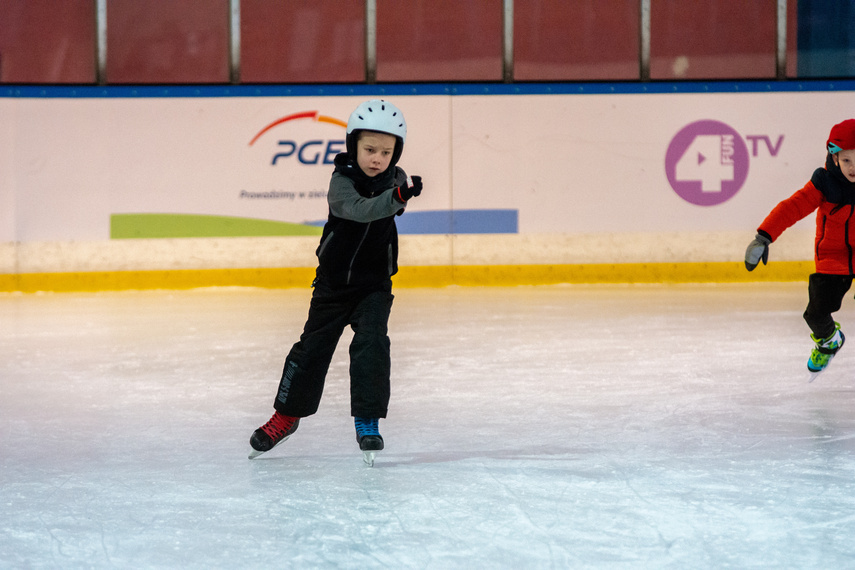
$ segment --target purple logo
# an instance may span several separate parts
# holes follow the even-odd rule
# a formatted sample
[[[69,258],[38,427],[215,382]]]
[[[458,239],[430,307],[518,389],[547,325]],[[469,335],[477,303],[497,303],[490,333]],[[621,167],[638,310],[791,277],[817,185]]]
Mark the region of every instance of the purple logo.
[[[702,206],[711,206],[720,204],[728,200],[739,191],[747,178],[749,163],[749,155],[747,147],[741,136],[729,126],[721,122],[713,120],[703,120],[689,124],[678,132],[671,141],[667,150],[665,160],[666,175],[673,190],[682,198],[690,203]]]

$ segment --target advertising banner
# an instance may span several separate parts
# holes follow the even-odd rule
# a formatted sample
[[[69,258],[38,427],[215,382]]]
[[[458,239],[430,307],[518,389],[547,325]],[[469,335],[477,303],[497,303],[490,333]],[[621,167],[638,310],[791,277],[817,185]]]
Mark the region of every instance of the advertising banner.
[[[519,210],[519,233],[588,233],[753,230],[775,204],[806,184],[815,168],[825,165],[824,144],[832,125],[852,115],[850,93],[716,94],[456,97],[453,101],[454,207],[469,208],[479,204]]]
[[[7,179],[3,184],[4,195],[10,192],[18,199],[18,227],[9,238],[19,241],[95,240],[133,238],[316,235],[327,215],[326,194],[335,154],[345,151],[345,125],[355,103],[351,98],[263,98],[26,99],[11,102],[18,127],[5,134],[2,143],[13,148],[14,184]],[[408,137],[403,165],[415,173],[430,163],[431,191],[420,202],[422,208],[448,211],[450,204],[448,134],[449,98],[420,98],[408,100],[408,113],[416,117],[438,117],[431,127]]]
[[[425,178],[425,190],[397,221],[403,239],[424,239],[408,261],[417,264],[489,263],[494,264],[714,260],[739,260],[741,245],[775,204],[803,186],[825,158],[824,144],[831,125],[852,116],[850,91],[796,92],[682,93],[397,95],[386,97],[404,111],[409,130],[400,166]],[[188,257],[186,249],[162,264],[175,243],[191,244],[195,258],[222,261],[225,240],[297,237],[314,241],[327,217],[326,193],[335,155],[345,150],[345,131],[350,112],[368,96],[107,97],[0,97],[0,230],[5,274],[34,267],[46,272],[45,259],[63,258],[63,270],[74,269],[72,244],[85,244],[85,267],[91,268],[99,242],[106,256],[125,256],[118,243],[130,240],[172,240],[169,248],[133,247],[134,264],[174,267]],[[801,238],[793,253],[782,245],[778,253],[791,259],[810,259],[810,243]],[[257,266],[292,263],[284,258],[235,260]],[[793,235],[810,234],[813,220],[799,222]],[[311,265],[312,257],[301,244],[298,264]],[[49,255],[25,244],[52,244]],[[158,251],[159,259],[141,263],[147,251]]]

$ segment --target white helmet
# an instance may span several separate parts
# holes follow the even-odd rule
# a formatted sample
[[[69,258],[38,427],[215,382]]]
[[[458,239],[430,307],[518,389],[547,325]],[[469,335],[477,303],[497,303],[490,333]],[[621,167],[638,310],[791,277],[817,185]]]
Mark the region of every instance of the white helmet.
[[[385,133],[395,136],[405,141],[407,128],[402,112],[393,104],[383,100],[375,99],[364,102],[357,107],[350,116],[347,126],[347,135],[351,134],[356,130],[368,130]]]
[[[397,140],[395,149],[390,166],[394,165],[400,157],[406,137],[407,128],[403,113],[393,104],[384,100],[374,99],[360,104],[352,113],[349,118],[346,131],[346,145],[348,153],[356,157],[356,146],[359,131],[366,130],[389,134],[395,136]]]

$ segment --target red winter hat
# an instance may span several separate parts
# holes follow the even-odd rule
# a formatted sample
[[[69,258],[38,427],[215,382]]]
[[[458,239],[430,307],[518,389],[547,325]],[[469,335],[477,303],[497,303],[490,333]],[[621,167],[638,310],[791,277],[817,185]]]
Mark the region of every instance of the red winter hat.
[[[843,150],[848,150],[855,149],[855,119],[848,119],[834,126],[831,130],[827,144],[827,149],[832,155]]]

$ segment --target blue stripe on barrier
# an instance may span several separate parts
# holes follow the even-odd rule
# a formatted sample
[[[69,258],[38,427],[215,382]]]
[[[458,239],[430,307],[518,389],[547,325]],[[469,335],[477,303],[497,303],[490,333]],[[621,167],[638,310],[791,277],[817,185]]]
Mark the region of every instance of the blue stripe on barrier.
[[[25,85],[0,84],[0,98],[148,98],[225,97],[303,97],[352,96],[367,97],[452,95],[456,96],[479,95],[553,95],[707,93],[816,92],[855,91],[855,80],[843,78],[834,80],[829,79],[729,81],[707,81],[595,82],[491,83],[355,84],[257,85]]]
[[[510,209],[469,209],[465,210],[445,210],[409,212],[397,219],[397,227],[400,234],[420,235],[431,234],[511,234],[518,233],[518,210]],[[318,226],[324,226],[325,220],[306,222],[307,225]]]

